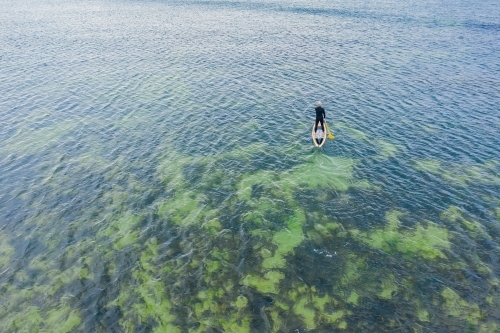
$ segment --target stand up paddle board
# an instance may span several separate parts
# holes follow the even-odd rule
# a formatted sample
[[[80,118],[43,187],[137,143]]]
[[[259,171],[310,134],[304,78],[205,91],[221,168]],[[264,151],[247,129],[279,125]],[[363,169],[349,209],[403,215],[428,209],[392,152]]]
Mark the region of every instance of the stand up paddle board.
[[[313,143],[314,143],[316,147],[322,147],[326,140],[326,132],[324,126],[321,126],[321,122],[318,121],[318,122],[317,126],[313,125],[312,132]]]

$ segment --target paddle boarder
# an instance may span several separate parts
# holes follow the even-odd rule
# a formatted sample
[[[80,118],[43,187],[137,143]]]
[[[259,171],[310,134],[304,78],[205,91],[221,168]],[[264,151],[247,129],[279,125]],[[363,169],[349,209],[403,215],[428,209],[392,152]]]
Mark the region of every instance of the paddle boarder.
[[[315,126],[315,130],[317,130],[318,122],[320,122],[322,127],[324,127],[324,121],[326,118],[326,116],[324,108],[322,106],[322,102],[320,101],[317,102],[317,107],[315,108],[316,114]]]

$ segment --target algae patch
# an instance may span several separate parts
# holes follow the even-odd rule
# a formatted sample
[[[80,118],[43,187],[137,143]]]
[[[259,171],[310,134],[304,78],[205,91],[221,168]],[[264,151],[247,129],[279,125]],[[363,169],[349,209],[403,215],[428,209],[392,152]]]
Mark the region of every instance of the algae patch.
[[[441,219],[456,223],[460,223],[466,229],[474,236],[482,236],[486,238],[490,239],[490,237],[487,233],[484,228],[479,222],[469,219],[465,218],[459,208],[455,206],[451,206],[447,209],[440,215]]]
[[[158,215],[168,217],[176,225],[183,226],[185,227],[200,221],[200,216],[204,208],[199,206],[202,198],[189,191],[185,191],[184,193],[166,201],[159,205],[158,210]]]
[[[436,160],[422,160],[420,161],[416,161],[415,164],[415,169],[419,170],[420,171],[426,171],[434,174],[438,174],[442,172],[441,167],[441,162]]]
[[[153,278],[162,272],[156,266],[150,263],[158,257],[158,245],[156,239],[152,238],[148,242],[140,257],[141,267],[133,271],[132,274],[137,283],[128,287],[122,288],[122,292],[115,302],[121,308],[124,313],[121,323],[122,327],[130,329],[134,327],[135,323],[147,323],[151,318],[158,324],[152,332],[169,332],[176,333],[181,331],[174,323],[175,317],[170,313],[172,305],[168,297],[164,282],[161,279]]]
[[[447,287],[441,292],[441,296],[444,298],[445,304],[444,303],[445,310],[449,315],[457,318],[466,320],[473,325],[477,325],[479,320],[482,318],[481,312],[478,305],[474,303],[469,303],[464,300],[454,291],[451,288]]]
[[[356,160],[342,157],[333,157],[322,154],[314,154],[301,164],[288,171],[278,173],[266,170],[251,174],[245,174],[241,179],[237,187],[237,191],[238,197],[244,200],[251,200],[252,188],[258,185],[269,189],[278,196],[293,201],[292,192],[301,188],[307,188],[314,189],[323,188],[325,189],[330,188],[341,191],[346,191],[351,185],[351,181]],[[361,183],[362,186],[370,186],[365,183]]]
[[[346,328],[347,323],[340,320],[346,315],[352,314],[351,312],[343,309],[335,309],[336,300],[329,295],[319,296],[315,287],[309,287],[306,285],[295,285],[293,289],[288,292],[289,299],[293,301],[293,305],[292,310],[297,316],[301,317],[307,329],[316,329],[319,324],[336,324],[338,328]]]
[[[3,272],[4,267],[10,260],[10,258],[14,252],[14,248],[13,247],[9,245],[9,240],[8,238],[2,230],[0,230],[0,270],[2,270]]]
[[[61,138],[70,132],[76,127],[78,126],[79,122],[75,120],[65,120],[67,121],[60,122],[56,125],[51,125],[43,128],[32,130],[34,129],[25,128],[21,129],[16,135],[6,140],[2,144],[2,148],[0,148],[0,155],[9,153],[22,154],[29,154],[36,153],[42,150],[47,146],[52,144],[61,143]]]
[[[298,211],[296,214],[288,219],[287,228],[274,234],[272,241],[276,248],[273,257],[267,249],[262,249],[261,253],[265,257],[262,263],[263,276],[258,276],[254,274],[249,274],[242,280],[241,284],[253,287],[263,293],[277,293],[280,281],[285,277],[284,274],[278,271],[269,269],[276,269],[285,267],[286,263],[285,256],[291,253],[295,247],[299,245],[302,241],[304,236],[303,235],[302,227],[305,220],[305,215],[302,211]]]
[[[5,329],[5,331],[14,331],[43,332],[66,333],[70,332],[81,323],[81,318],[76,310],[71,310],[68,305],[44,311],[35,306],[31,306],[25,307],[14,315],[4,319],[0,324],[0,329]]]
[[[441,228],[432,222],[428,222],[426,228],[420,224],[413,230],[400,230],[399,225],[399,217],[404,213],[397,211],[392,211],[386,214],[386,218],[389,223],[385,228],[377,229],[370,233],[365,233],[361,234],[361,240],[371,246],[387,252],[398,252],[404,255],[417,255],[428,259],[441,258],[446,258],[445,254],[440,249],[450,249],[450,244],[448,238],[448,233],[445,228]]]
[[[379,297],[383,298],[384,299],[391,299],[394,292],[398,291],[398,287],[396,283],[395,284],[395,279],[393,275],[389,275],[386,279],[383,280],[381,284],[382,288],[381,292],[379,293]]]
[[[106,229],[102,231],[102,234],[111,238],[114,244],[114,249],[120,250],[128,245],[133,245],[137,243],[137,239],[139,235],[138,231],[133,229],[137,227],[136,225],[140,218],[139,216],[136,216],[129,212],[128,212],[123,215],[112,221]]]
[[[252,287],[263,293],[268,293],[277,294],[279,290],[278,286],[280,282],[285,276],[284,274],[278,271],[269,271],[263,275],[263,277],[258,276],[251,274],[246,276],[241,282],[244,285]]]
[[[441,161],[429,159],[424,160],[415,161],[414,166],[416,170],[428,172],[439,176],[452,185],[466,186],[474,183],[488,185],[500,185],[500,177],[498,171],[500,164],[496,161],[492,160],[481,164],[448,164],[444,165]]]
[[[385,159],[395,156],[397,153],[401,148],[400,146],[392,143],[385,140],[380,139],[376,139],[375,142],[379,149],[381,153],[381,154],[380,158]]]
[[[362,141],[367,141],[367,135],[362,131],[354,128],[347,124],[343,122],[335,122],[334,127],[338,129],[342,129],[347,131],[348,135],[357,140]]]
[[[305,215],[302,211],[298,211],[294,216],[290,218],[287,224],[287,229],[279,232],[275,233],[272,239],[277,248],[274,253],[274,256],[265,258],[261,266],[266,269],[279,268],[283,268],[286,264],[284,256],[290,253],[297,246],[302,242],[303,238],[302,226],[305,220]]]

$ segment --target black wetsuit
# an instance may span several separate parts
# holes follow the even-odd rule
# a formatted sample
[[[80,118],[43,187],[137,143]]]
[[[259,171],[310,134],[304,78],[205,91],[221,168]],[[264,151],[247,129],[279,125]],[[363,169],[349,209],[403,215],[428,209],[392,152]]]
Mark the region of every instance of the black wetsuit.
[[[326,116],[324,108],[323,108],[320,106],[319,106],[315,108],[316,113],[315,128],[316,131],[317,127],[318,122],[320,122],[322,127],[324,127],[324,119]]]

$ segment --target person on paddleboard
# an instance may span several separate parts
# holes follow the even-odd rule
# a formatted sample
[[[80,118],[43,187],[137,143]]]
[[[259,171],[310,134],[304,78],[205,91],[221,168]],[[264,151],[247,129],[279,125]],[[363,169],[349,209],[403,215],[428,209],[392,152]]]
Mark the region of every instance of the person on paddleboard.
[[[318,122],[320,122],[321,126],[324,127],[324,122],[326,118],[326,116],[324,108],[322,106],[322,102],[320,101],[317,102],[317,107],[315,108],[316,114],[315,126],[315,130],[317,130]]]

